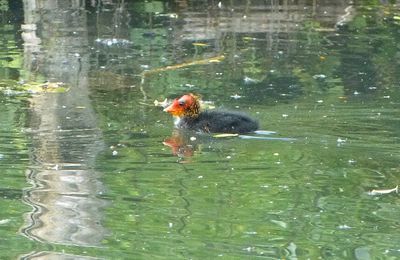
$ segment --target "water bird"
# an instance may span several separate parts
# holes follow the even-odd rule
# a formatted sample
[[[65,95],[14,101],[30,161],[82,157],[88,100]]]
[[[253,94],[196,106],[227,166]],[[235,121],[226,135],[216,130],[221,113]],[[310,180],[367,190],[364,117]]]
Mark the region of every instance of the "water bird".
[[[178,128],[191,130],[208,133],[232,133],[236,134],[254,132],[259,128],[258,122],[254,119],[243,113],[230,111],[218,110],[206,110],[202,111],[200,107],[199,97],[194,94],[190,93],[177,98],[168,106],[163,110],[169,113],[175,117],[175,126]]]

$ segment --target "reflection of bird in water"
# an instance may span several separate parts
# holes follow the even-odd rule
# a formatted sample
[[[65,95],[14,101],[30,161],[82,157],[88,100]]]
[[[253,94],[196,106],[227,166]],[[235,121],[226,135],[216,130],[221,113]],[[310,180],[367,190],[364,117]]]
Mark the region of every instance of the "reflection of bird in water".
[[[258,129],[258,123],[257,121],[242,113],[229,111],[211,110],[200,111],[200,105],[198,97],[190,93],[182,96],[178,99],[175,99],[167,108],[163,109],[177,118],[175,123],[176,127],[180,128],[209,133],[245,133],[252,132]]]
[[[187,131],[184,129],[174,129],[171,136],[163,140],[163,144],[171,149],[172,154],[178,157],[180,163],[190,163],[192,158],[198,152],[211,151],[209,150],[215,151],[219,149],[218,142],[219,139],[207,134],[198,133],[194,133],[191,131]]]
[[[186,162],[185,158],[189,158],[193,156],[195,150],[197,145],[195,143],[191,142],[190,138],[187,134],[180,131],[174,131],[172,136],[168,138],[163,141],[163,144],[171,148],[172,153],[177,156],[183,160],[182,162]]]

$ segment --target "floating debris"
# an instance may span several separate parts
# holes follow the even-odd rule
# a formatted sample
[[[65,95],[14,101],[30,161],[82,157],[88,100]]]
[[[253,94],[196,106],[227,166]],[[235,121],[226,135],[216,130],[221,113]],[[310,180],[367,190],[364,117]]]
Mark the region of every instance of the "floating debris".
[[[271,222],[281,227],[286,229],[288,226],[288,224],[286,222],[278,220],[270,220]]]
[[[244,96],[237,95],[239,94],[236,94],[229,96],[234,99],[239,99],[243,97]]]
[[[40,88],[40,89],[36,89],[36,93],[48,92],[57,93],[61,93],[66,92],[70,89],[65,87],[66,84],[63,82],[48,82],[41,84],[37,85],[38,88]],[[31,91],[33,91],[34,93],[33,85],[31,85],[32,87]],[[27,86],[29,85],[25,84],[23,85]]]
[[[337,143],[337,147],[339,147],[346,143],[347,141],[347,139],[343,139],[340,137],[338,137],[336,141]]]
[[[194,46],[205,47],[210,46],[210,45],[206,43],[195,42],[191,44]]]
[[[247,84],[254,84],[260,82],[256,79],[255,79],[245,76],[243,79],[244,83]]]
[[[154,100],[154,105],[160,107],[166,107],[170,104],[169,103],[167,99],[165,99],[162,101]]]
[[[164,17],[176,19],[179,17],[177,13],[156,13],[155,16],[158,17]]]
[[[376,190],[374,189],[368,192],[368,195],[373,195],[371,196],[380,195],[387,194],[394,193],[392,192],[398,193],[398,184],[395,188],[391,189],[378,189]]]
[[[0,221],[0,225],[3,225],[8,223],[12,220],[8,219],[3,219],[1,220]]]
[[[189,61],[189,62],[173,65],[168,66],[149,70],[146,70],[142,72],[142,76],[146,76],[146,75],[158,73],[168,71],[175,70],[188,67],[190,66],[199,65],[204,65],[212,63],[218,63],[225,59],[225,55],[221,55],[219,56],[213,57],[200,60]]]
[[[111,46],[128,46],[132,44],[134,44],[130,41],[125,39],[111,38],[112,39],[108,38],[102,39],[103,38],[98,38],[94,41],[97,43],[102,44],[100,45]]]
[[[206,101],[200,100],[200,106],[202,109],[206,109],[210,110],[211,109],[215,109],[215,106],[213,101]]]
[[[351,229],[351,227],[345,224],[341,225],[340,224],[337,228],[341,230],[346,230]]]
[[[349,159],[348,162],[349,164],[353,164],[356,163],[356,160],[352,159]]]
[[[255,231],[248,231],[243,233],[246,233],[244,234],[251,235],[255,235],[258,233]]]
[[[30,94],[53,93],[63,93],[68,91],[69,89],[64,82],[46,82],[42,83],[36,82],[25,82],[21,81],[19,82],[6,82],[3,84],[0,83],[0,91],[7,95],[17,95]],[[3,89],[2,85],[6,85]]]
[[[212,137],[219,138],[232,137],[236,137],[240,135],[236,134],[225,133],[223,134],[217,134]]]
[[[246,36],[241,38],[245,41],[249,41],[256,40],[256,38]]]
[[[324,74],[317,74],[312,76],[314,77],[312,78],[317,79],[325,79],[327,76]]]

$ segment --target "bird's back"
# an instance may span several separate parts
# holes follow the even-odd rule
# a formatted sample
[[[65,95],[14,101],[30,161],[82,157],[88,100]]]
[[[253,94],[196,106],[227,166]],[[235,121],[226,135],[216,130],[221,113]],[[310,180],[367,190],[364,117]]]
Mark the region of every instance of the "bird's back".
[[[205,132],[220,133],[244,133],[251,132],[257,130],[259,126],[257,121],[242,113],[235,112],[216,110],[215,110],[201,112],[196,118],[191,118],[187,117],[183,118],[180,122],[179,127],[186,128],[192,130]]]

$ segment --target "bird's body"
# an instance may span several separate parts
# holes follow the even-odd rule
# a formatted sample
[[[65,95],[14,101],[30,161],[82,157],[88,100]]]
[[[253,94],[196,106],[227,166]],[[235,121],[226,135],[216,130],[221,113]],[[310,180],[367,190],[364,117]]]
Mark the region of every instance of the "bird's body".
[[[178,99],[175,99],[171,105],[163,110],[170,113],[178,119],[175,122],[175,126],[179,128],[210,133],[245,133],[252,132],[258,129],[258,122],[245,114],[237,112],[218,110],[212,110],[200,111],[200,105],[198,99],[198,97],[192,94],[187,94]]]
[[[217,111],[206,111],[202,112],[196,117],[183,117],[179,119],[176,123],[176,127],[192,130],[204,132],[217,133],[243,133],[250,132],[254,131],[258,129],[258,123],[252,119],[245,115],[241,113],[225,111]]]

